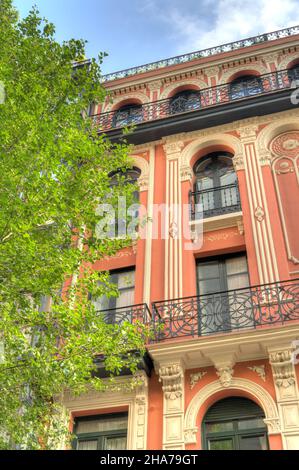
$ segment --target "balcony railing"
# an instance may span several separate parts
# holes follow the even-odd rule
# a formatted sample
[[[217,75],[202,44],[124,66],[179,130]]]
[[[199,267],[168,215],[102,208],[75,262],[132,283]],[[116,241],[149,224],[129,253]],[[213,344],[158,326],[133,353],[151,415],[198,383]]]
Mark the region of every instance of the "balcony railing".
[[[184,107],[183,101],[179,107],[173,106],[173,99],[166,99],[141,105],[133,114],[132,112],[126,117],[125,111],[113,111],[106,113],[97,114],[91,116],[99,132],[105,132],[131,125],[136,125],[167,118],[176,115],[180,115],[205,109],[220,105],[224,105],[228,103],[247,100],[256,96],[269,94],[291,88],[294,77],[291,70],[283,70],[274,72],[259,76],[259,86],[254,85],[252,88],[244,88],[242,92],[236,92],[230,84],[219,85],[215,87],[206,88],[199,91],[196,99],[186,100],[186,104]]]
[[[111,309],[102,310],[97,312],[102,316],[105,323],[110,324],[118,324],[120,325],[125,322],[134,323],[138,321],[143,324],[149,324],[151,321],[151,313],[146,303],[142,304],[139,304],[128,306]]]
[[[256,36],[210,48],[162,60],[127,69],[104,75],[101,80],[104,82],[119,79],[135,75],[137,74],[155,70],[169,66],[186,63],[190,61],[206,57],[210,57],[221,53],[225,53],[247,47],[290,36],[299,34],[299,26],[292,27],[268,33],[266,33]]]
[[[287,281],[209,294],[204,295],[153,303],[153,321],[156,331],[155,340],[159,341],[173,338],[207,336],[212,334],[239,331],[246,329],[260,329],[264,327],[275,325],[282,325],[291,321],[299,320],[299,279]]]
[[[192,220],[196,220],[202,217],[205,218],[240,211],[241,209],[239,191],[237,182],[229,185],[208,189],[197,191],[190,191],[189,196],[190,212]]]

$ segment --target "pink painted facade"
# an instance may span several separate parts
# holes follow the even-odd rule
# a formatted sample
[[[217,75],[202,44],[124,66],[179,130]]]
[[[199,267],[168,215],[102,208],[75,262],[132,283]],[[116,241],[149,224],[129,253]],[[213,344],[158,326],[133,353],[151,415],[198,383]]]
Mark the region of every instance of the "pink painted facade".
[[[173,65],[135,73],[104,82],[113,98],[93,110],[96,126],[113,139],[119,139],[123,125],[134,123],[136,127],[132,134],[134,166],[140,170],[140,203],[146,207],[150,220],[146,227],[146,237],[113,258],[100,261],[93,267],[97,270],[108,270],[115,274],[134,270],[134,286],[128,294],[132,304],[147,304],[156,332],[155,339],[146,346],[151,365],[140,372],[141,386],[127,394],[114,392],[109,395],[94,393],[64,403],[74,420],[78,417],[127,416],[127,430],[113,441],[114,448],[145,449],[299,449],[299,366],[296,359],[299,336],[299,108],[292,100],[292,83],[299,75],[299,33],[293,32],[287,36]],[[158,218],[156,205],[178,208],[176,212],[169,212],[166,221],[166,237],[154,236]],[[198,218],[196,203],[202,210],[202,218]],[[81,449],[85,445],[78,432]]]

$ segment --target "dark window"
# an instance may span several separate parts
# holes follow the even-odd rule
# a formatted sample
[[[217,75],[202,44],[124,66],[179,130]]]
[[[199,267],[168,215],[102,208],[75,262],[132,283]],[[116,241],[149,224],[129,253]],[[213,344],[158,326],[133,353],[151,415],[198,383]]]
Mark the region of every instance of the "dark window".
[[[195,165],[194,170],[196,176],[195,191],[195,204],[201,204],[198,210],[202,209],[204,216],[207,217],[227,212],[231,212],[240,210],[240,201],[237,180],[237,176],[234,170],[232,159],[232,155],[226,152],[209,154]]]
[[[255,76],[243,76],[231,82],[230,87],[231,99],[239,99],[245,97],[251,96],[262,92],[262,86],[260,78]]]
[[[216,402],[208,411],[203,421],[202,431],[204,448],[210,450],[268,450],[268,445],[267,430],[264,421],[265,417],[263,411],[257,404],[250,400],[239,397],[231,397]]]
[[[139,105],[131,104],[122,107],[115,112],[113,119],[113,127],[119,127],[137,124],[139,123],[143,120],[142,105]]]
[[[288,74],[290,82],[294,81],[292,80],[298,80],[299,82],[299,64],[298,64],[294,66],[288,71]]]
[[[127,222],[129,222],[132,220],[138,219],[139,209],[139,192],[137,188],[132,195],[133,199],[130,201],[130,205],[127,200],[127,208],[129,219],[123,218],[115,209],[115,219],[117,220],[111,222],[111,230],[106,234],[111,238],[119,236],[132,235],[134,236],[134,231],[136,234],[137,228],[136,224],[133,224],[133,226],[127,226]],[[124,171],[120,170],[114,172],[110,174],[111,182],[111,188],[117,185],[136,184],[141,173],[141,170],[135,167],[131,168]]]
[[[126,412],[121,414],[107,415],[77,418],[75,422],[75,432],[76,438],[73,447],[76,450],[125,450],[127,447],[127,436],[128,416]]]
[[[110,297],[102,296],[92,301],[97,311],[104,313],[106,323],[117,323],[130,318],[125,318],[130,315],[131,315],[132,309],[128,308],[134,305],[135,285],[135,268],[128,269],[110,272],[110,281],[118,287],[119,297]],[[128,310],[126,316],[126,308]]]
[[[190,90],[186,90],[176,94],[170,101],[170,113],[175,114],[194,110],[200,108],[200,95],[199,91]]]
[[[236,290],[249,287],[249,279],[246,255],[242,254],[217,258],[212,258],[205,260],[198,260],[197,265],[197,285],[199,297],[199,334],[204,335],[218,332],[234,330],[244,327],[249,327],[253,325],[252,310],[250,300],[250,293]]]

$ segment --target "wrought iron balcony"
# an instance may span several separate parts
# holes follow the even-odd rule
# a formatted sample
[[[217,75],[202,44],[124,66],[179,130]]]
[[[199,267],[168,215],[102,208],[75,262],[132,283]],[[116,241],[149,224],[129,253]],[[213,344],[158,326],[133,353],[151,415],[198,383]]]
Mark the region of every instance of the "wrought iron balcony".
[[[107,132],[111,130],[120,129],[125,126],[136,125],[152,122],[178,115],[197,112],[206,109],[230,103],[234,103],[251,99],[254,97],[271,94],[291,88],[293,80],[292,70],[283,70],[262,75],[256,80],[252,80],[252,84],[237,90],[235,86],[226,84],[200,90],[197,95],[193,97],[191,101],[187,99],[183,99],[174,107],[174,99],[166,99],[137,106],[134,114],[131,109],[126,118],[125,112],[120,111],[120,117],[118,118],[118,111],[113,111],[106,113],[97,114],[91,116],[99,132]]]
[[[259,329],[276,325],[283,325],[288,322],[299,320],[299,279],[284,281],[263,285],[203,295],[153,303],[153,321],[156,330],[155,341],[160,341],[173,338],[206,336],[216,334],[238,331],[245,329]]]
[[[195,220],[199,219],[202,213],[203,218],[226,214],[228,213],[237,212],[241,210],[239,191],[237,182],[229,185],[197,191],[189,191],[189,199],[191,219]]]
[[[134,323],[138,321],[143,324],[149,324],[151,321],[151,313],[146,303],[142,304],[139,304],[128,306],[111,309],[108,309],[99,311],[97,312],[101,315],[106,324],[118,324],[120,325],[125,322]]]
[[[186,63],[198,59],[206,57],[210,57],[221,53],[225,53],[247,47],[264,43],[270,41],[280,39],[299,34],[299,26],[292,27],[267,33],[256,36],[210,48],[158,61],[131,68],[104,75],[102,78],[103,83],[113,80],[120,79],[138,74],[147,72],[174,65]]]

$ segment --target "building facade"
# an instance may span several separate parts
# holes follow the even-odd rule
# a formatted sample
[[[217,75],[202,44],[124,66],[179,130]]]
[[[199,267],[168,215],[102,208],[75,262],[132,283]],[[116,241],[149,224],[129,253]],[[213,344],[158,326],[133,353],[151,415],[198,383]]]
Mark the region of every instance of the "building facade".
[[[140,189],[139,200],[148,212],[144,235],[132,247],[120,251],[115,257],[99,261],[94,268],[98,270],[109,270],[120,290],[120,295],[109,308],[115,310],[115,320],[142,318],[153,326],[155,334],[147,346],[147,355],[138,373],[138,386],[128,392],[121,389],[107,393],[91,392],[78,398],[64,396],[64,405],[74,424],[78,449],[212,449],[299,449],[299,368],[297,357],[299,346],[299,131],[299,26],[222,46],[108,75],[103,80],[112,98],[92,110],[95,125],[111,139],[117,141],[121,136],[123,127],[133,123],[136,127],[127,139],[134,145],[132,155]],[[123,374],[116,381],[125,382],[129,377]]]

